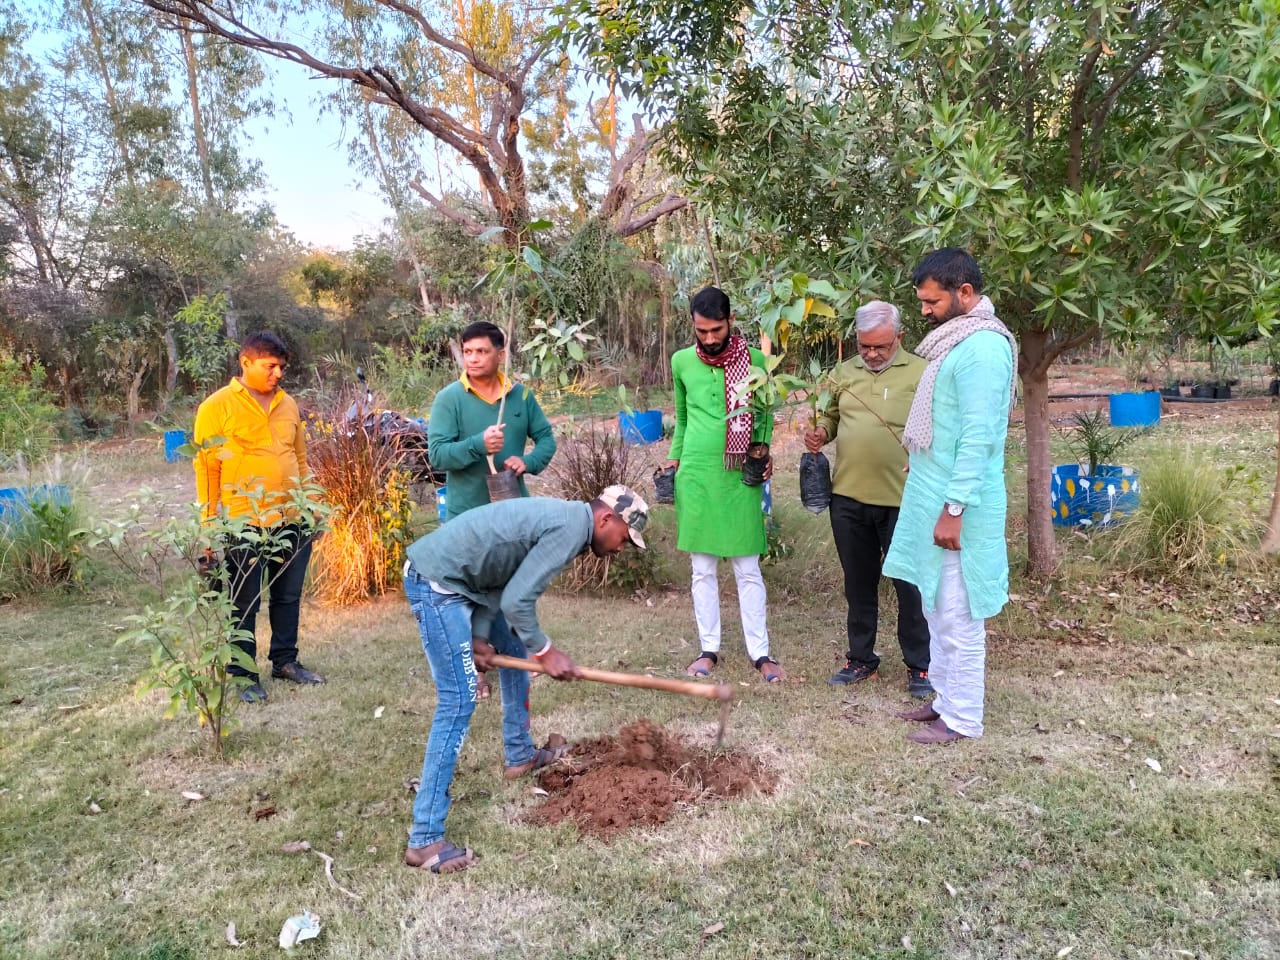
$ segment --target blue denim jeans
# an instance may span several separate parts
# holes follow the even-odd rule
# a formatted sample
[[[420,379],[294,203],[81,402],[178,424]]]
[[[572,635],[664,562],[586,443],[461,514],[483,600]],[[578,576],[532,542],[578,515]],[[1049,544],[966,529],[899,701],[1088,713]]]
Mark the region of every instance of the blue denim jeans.
[[[428,736],[408,845],[413,848],[425,847],[443,838],[445,821],[451,802],[449,790],[477,701],[477,675],[472,655],[471,602],[463,595],[438,593],[410,566],[404,580],[405,594],[419,628],[423,647],[437,690],[437,705]],[[533,757],[535,749],[529,730],[528,688],[530,679],[526,671],[503,669],[499,671],[503,713],[504,752],[506,765],[522,764]],[[523,645],[511,632],[504,618],[499,616],[489,640],[500,653],[524,658],[527,654]]]

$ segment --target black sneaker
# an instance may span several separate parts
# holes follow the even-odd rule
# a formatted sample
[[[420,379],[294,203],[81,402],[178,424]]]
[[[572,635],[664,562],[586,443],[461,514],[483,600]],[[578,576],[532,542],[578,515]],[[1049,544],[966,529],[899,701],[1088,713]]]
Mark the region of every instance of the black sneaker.
[[[933,695],[935,691],[930,682],[927,671],[908,668],[908,675],[907,688],[910,696],[920,699]]]
[[[272,671],[272,677],[276,679],[282,679],[301,684],[321,684],[327,682],[326,678],[306,668],[298,662],[294,661]]]
[[[263,702],[267,701],[267,693],[260,683],[256,682],[242,688],[239,692],[239,696],[240,700],[246,703]]]
[[[833,675],[827,681],[829,685],[847,685],[859,683],[877,677],[877,668],[869,665],[846,660],[845,667]]]

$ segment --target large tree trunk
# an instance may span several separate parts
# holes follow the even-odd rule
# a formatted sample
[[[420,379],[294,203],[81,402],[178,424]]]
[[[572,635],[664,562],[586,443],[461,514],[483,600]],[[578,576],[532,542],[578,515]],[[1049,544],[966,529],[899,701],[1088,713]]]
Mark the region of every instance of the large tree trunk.
[[[1051,459],[1049,446],[1048,369],[1052,359],[1045,355],[1049,335],[1044,331],[1026,331],[1021,334],[1019,374],[1023,389],[1024,416],[1027,462],[1026,490],[1027,494],[1028,576],[1039,577],[1052,575],[1057,569],[1057,552],[1048,500],[1051,476]]]
[[[124,130],[124,116],[117,98],[109,67],[103,49],[103,42],[99,29],[91,0],[80,0],[95,57],[97,67],[102,80],[113,132],[121,155],[125,176],[131,191],[136,189],[133,165],[129,149],[128,137]]]
[[[1266,533],[1263,538],[1261,545],[1261,550],[1268,554],[1280,553],[1280,422],[1278,422],[1277,463],[1277,476],[1273,493],[1272,507]]]
[[[193,132],[204,192],[207,205],[212,209],[215,201],[211,169],[210,152],[206,136],[202,111],[199,98],[197,60],[189,21],[184,19],[180,21],[182,28],[179,32],[187,73],[188,92],[192,115]]]
[[[166,363],[163,394],[161,400],[162,409],[167,409],[169,402],[176,390],[179,371],[179,353],[175,334],[171,324],[166,326],[163,337],[166,350]]]

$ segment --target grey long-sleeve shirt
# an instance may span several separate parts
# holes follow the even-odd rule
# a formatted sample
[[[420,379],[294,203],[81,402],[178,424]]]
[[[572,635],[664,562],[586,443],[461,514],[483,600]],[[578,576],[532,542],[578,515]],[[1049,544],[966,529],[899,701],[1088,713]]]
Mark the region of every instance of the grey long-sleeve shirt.
[[[417,572],[444,588],[469,598],[475,605],[472,617],[472,635],[487,638],[497,613],[501,611],[518,637],[534,652],[551,642],[537,623],[536,602],[554,577],[590,544],[594,525],[592,508],[588,503],[544,498],[529,498],[497,502],[472,509],[412,544],[405,552]]]

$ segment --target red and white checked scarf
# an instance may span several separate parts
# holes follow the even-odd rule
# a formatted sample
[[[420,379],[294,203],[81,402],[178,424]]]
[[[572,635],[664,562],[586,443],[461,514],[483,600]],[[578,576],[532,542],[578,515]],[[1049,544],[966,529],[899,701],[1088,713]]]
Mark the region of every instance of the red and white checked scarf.
[[[726,470],[741,470],[750,444],[754,424],[750,404],[750,393],[740,390],[741,385],[748,379],[751,364],[750,353],[743,336],[732,333],[725,349],[716,356],[706,355],[700,342],[694,342],[698,359],[711,366],[723,368],[725,376],[726,434],[724,465]]]

